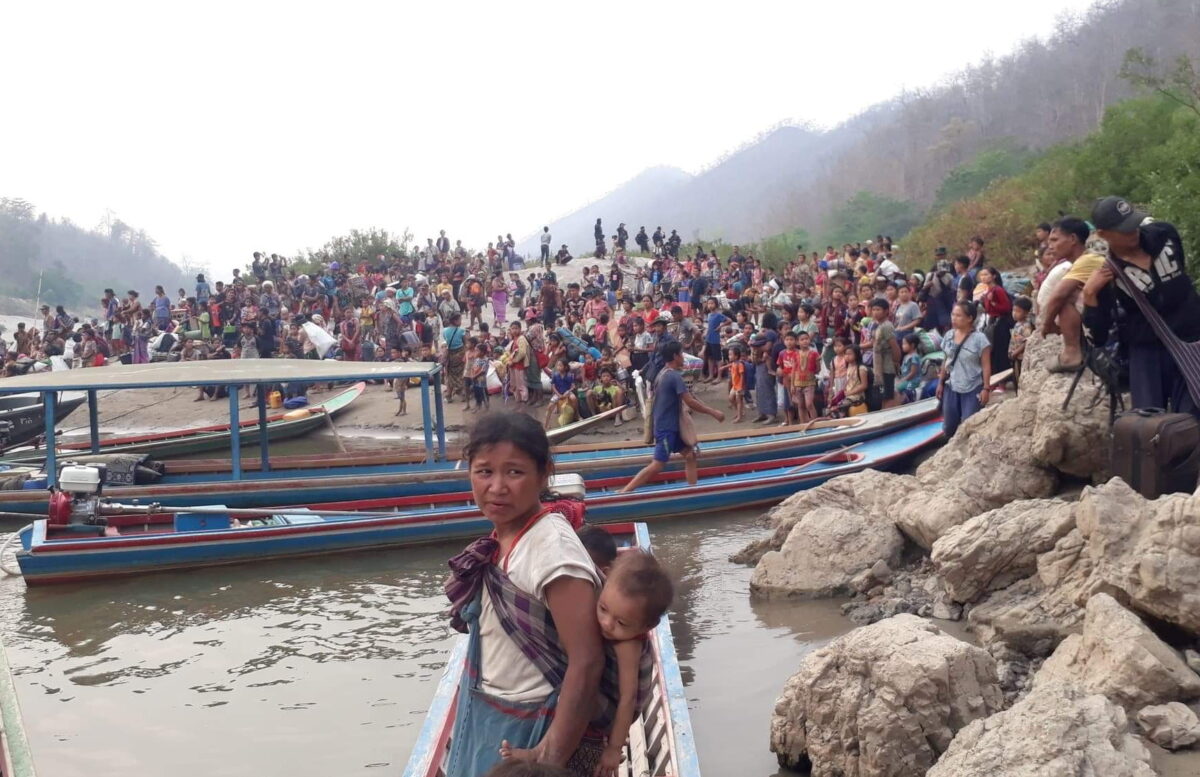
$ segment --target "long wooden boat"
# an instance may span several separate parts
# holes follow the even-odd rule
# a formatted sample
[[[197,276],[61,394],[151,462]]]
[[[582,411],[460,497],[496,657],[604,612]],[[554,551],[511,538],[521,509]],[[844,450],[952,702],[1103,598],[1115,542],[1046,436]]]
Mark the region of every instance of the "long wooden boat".
[[[210,510],[182,508],[173,514],[107,516],[108,527],[85,526],[59,530],[41,518],[18,533],[22,547],[16,557],[28,584],[56,583],[165,570],[228,564],[274,558],[399,546],[471,536],[486,531],[489,525],[466,492],[381,499],[358,499],[261,509],[256,514],[270,517],[243,527],[232,523],[239,515],[226,505],[209,502]],[[837,476],[866,469],[892,466],[942,437],[940,420],[933,420],[879,437],[847,450],[772,462],[703,468],[697,483],[689,486],[680,471],[662,472],[653,483],[629,494],[616,492],[628,478],[595,479],[587,482],[588,519],[596,523],[663,518],[769,504]],[[380,511],[356,515],[349,511]]]
[[[323,503],[352,499],[392,499],[410,496],[447,494],[466,490],[467,473],[458,460],[408,466],[366,464],[334,471],[320,466],[319,458],[313,458],[309,468],[284,472],[246,471],[240,481],[231,480],[228,473],[208,471],[190,472],[186,462],[166,462],[166,475],[154,485],[106,487],[104,495],[116,501],[137,500],[175,506],[221,503],[233,507],[256,507]],[[939,416],[937,400],[927,400],[857,417],[824,422],[811,428],[774,427],[770,430],[733,431],[702,436],[699,455],[701,466],[719,468],[819,453],[844,445],[867,441]],[[559,471],[579,473],[588,480],[631,477],[649,461],[653,447],[627,441],[585,446],[563,446],[556,449],[555,460]],[[49,505],[45,491],[0,491],[0,512],[45,514]],[[677,456],[667,466],[672,472],[683,469]]]
[[[0,429],[6,424],[12,424],[6,434],[0,438],[0,445],[9,448],[26,443],[45,433],[46,429],[46,418],[44,405],[39,396],[38,401],[30,403],[22,402],[11,408],[0,412]],[[60,423],[86,400],[86,395],[60,399],[55,404],[55,424]]]
[[[625,410],[626,405],[622,405],[563,426],[548,430],[547,436],[552,445],[558,445],[576,435],[597,427],[605,421],[612,420]]]
[[[651,693],[642,706],[629,731],[624,760],[618,771],[619,777],[700,777],[699,761],[668,617],[664,616],[650,636],[649,643],[654,657]],[[452,740],[459,685],[466,662],[466,636],[456,640],[404,773],[404,777],[453,777],[445,769]],[[620,548],[635,547],[650,550],[649,532],[645,523],[625,523],[607,527]]]
[[[36,777],[36,768],[25,730],[16,687],[11,669],[4,646],[0,643],[0,774],[4,777]]]
[[[133,453],[147,453],[159,457],[177,456],[212,450],[228,449],[231,441],[230,424],[215,425],[107,438],[100,441],[100,454]],[[360,382],[317,405],[306,406],[307,415],[301,414],[297,417],[289,417],[289,413],[279,413],[269,416],[267,426],[268,439],[272,442],[302,436],[326,424],[324,415],[334,416],[344,410],[366,390],[366,383]],[[245,447],[255,446],[259,443],[258,420],[256,418],[239,421],[241,445]],[[90,452],[89,441],[60,443],[57,447],[60,457],[76,454],[75,458],[86,457]],[[45,457],[44,451],[28,451],[6,456],[4,460],[11,463],[41,463]]]

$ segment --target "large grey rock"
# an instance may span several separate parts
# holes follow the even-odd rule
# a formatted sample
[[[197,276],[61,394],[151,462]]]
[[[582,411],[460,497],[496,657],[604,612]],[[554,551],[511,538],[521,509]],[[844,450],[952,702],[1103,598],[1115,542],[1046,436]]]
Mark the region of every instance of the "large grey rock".
[[[1085,382],[1073,395],[1064,413],[1062,405],[1072,377],[1048,373],[1061,347],[1061,338],[1036,335],[1028,342],[1019,395],[989,408],[967,420],[947,444],[918,468],[916,475],[922,491],[900,495],[891,513],[903,532],[928,551],[940,536],[969,518],[1020,499],[1048,498],[1056,492],[1060,473],[1089,478],[1107,468],[1109,444],[1107,400],[1091,408],[1092,392]]]
[[[1018,430],[1029,429],[1035,418],[1025,411],[1027,403],[1019,397],[990,408],[967,420],[944,446],[918,468],[916,475],[920,487],[897,496],[891,514],[902,531],[927,551],[939,537],[971,517],[1020,499],[1049,497],[1057,490],[1057,472],[1036,462],[1029,454],[1029,438]]]
[[[1075,527],[1074,504],[1058,500],[1035,499],[1018,501],[976,516],[950,529],[933,544],[931,558],[947,592],[955,602],[969,603],[988,591],[1001,589],[1036,572],[1038,555],[1053,549],[1058,540]]]
[[[862,573],[869,573],[880,562],[891,567],[898,566],[905,539],[890,521],[869,512],[823,505],[810,510],[796,522],[780,550],[767,552],[757,564],[751,579],[751,593],[766,596],[824,596],[850,592],[851,582]]]
[[[1099,694],[1091,694],[1070,685],[1047,684],[1035,689],[1007,710],[970,724],[960,731],[937,764],[927,772],[927,777],[1062,777],[1069,775],[1096,777],[1155,777],[1146,746],[1128,732],[1128,722],[1124,710]]]
[[[1180,626],[1195,634],[1200,634],[1200,497],[1181,494],[1167,495],[1152,501],[1144,499],[1118,478],[1099,487],[1086,489],[1081,496],[1077,513],[1077,525],[1085,538],[1097,581],[1110,590],[1120,591],[1123,599],[1136,609]]]
[[[929,622],[912,615],[899,615],[853,631],[805,657],[798,672],[787,681],[771,720],[771,747],[783,765],[794,766],[810,762],[813,777],[857,776],[919,777],[934,763],[960,728],[1001,708],[1002,700],[993,659],[983,650],[950,636]]]
[[[781,550],[794,526],[813,510],[820,508],[832,508],[869,515],[879,516],[882,520],[886,520],[888,504],[899,494],[915,486],[915,478],[874,470],[864,471],[838,477],[815,488],[798,492],[770,510],[764,518],[774,530],[770,537],[753,542],[732,558],[739,563],[757,563],[767,552]]]
[[[1110,441],[1107,398],[1092,408],[1097,380],[1088,372],[1064,410],[1062,405],[1074,376],[1047,372],[1056,363],[1061,349],[1061,336],[1055,335],[1046,338],[1036,335],[1028,341],[1022,368],[1020,398],[1031,417],[1031,424],[1024,428],[1029,430],[1028,455],[1038,464],[1072,476],[1096,480],[1099,473],[1108,473]]]
[[[1066,638],[1044,664],[1034,679],[1035,686],[1049,683],[1072,684],[1087,692],[1101,693],[1131,713],[1147,705],[1190,699],[1200,696],[1200,677],[1186,663],[1181,655],[1161,640],[1135,615],[1106,594],[1100,593],[1093,596],[1087,603],[1082,635],[1072,635]]]
[[[1064,413],[1061,406],[1071,378],[1046,372],[1061,347],[1057,336],[1045,341],[1036,335],[1027,346],[1021,393],[993,406],[967,420],[946,444],[918,468],[915,477],[871,471],[840,477],[815,489],[798,493],[768,514],[768,521],[775,531],[769,539],[756,541],[732,557],[737,561],[756,564],[768,551],[781,549],[795,525],[814,508],[829,507],[889,518],[909,538],[926,550],[951,529],[973,517],[1018,500],[1048,498],[1056,492],[1060,473],[1089,477],[1106,465],[1108,454],[1107,406],[1091,407],[1087,386],[1076,392]],[[1027,557],[1016,562],[1028,566]]]
[[[1170,702],[1163,705],[1153,705],[1145,707],[1137,713],[1136,720],[1151,741],[1167,750],[1175,750],[1190,747],[1200,740],[1200,717],[1189,707],[1179,702]]]
[[[987,594],[968,614],[968,622],[984,644],[1002,643],[1023,654],[1035,656],[1047,656],[1068,635],[1080,628],[1084,615],[1083,606],[1095,589],[1091,560],[1087,553],[1086,542],[1077,528],[1058,539],[1053,548],[1037,557],[1037,573],[1004,589]]]

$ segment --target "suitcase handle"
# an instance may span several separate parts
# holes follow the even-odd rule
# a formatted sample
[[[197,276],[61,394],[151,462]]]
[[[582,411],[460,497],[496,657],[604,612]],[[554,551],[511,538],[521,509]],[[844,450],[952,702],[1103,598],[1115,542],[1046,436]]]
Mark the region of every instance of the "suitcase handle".
[[[1167,411],[1163,408],[1139,408],[1132,411],[1141,417],[1146,418],[1163,414]]]

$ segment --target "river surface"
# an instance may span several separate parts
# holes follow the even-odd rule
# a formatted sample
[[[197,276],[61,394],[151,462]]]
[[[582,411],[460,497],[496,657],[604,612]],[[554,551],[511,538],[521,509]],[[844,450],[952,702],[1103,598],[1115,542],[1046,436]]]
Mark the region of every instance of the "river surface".
[[[453,638],[441,614],[444,562],[459,546],[441,545],[145,576],[124,581],[28,590],[18,578],[0,580],[0,620],[39,774],[55,777],[160,777],[168,774],[308,777],[400,775],[418,733]],[[756,511],[652,523],[654,549],[680,585],[670,616],[704,774],[767,777],[777,771],[768,747],[768,723],[774,700],[804,654],[851,628],[835,602],[753,603],[748,596],[749,568],[729,563],[728,555],[762,533]]]

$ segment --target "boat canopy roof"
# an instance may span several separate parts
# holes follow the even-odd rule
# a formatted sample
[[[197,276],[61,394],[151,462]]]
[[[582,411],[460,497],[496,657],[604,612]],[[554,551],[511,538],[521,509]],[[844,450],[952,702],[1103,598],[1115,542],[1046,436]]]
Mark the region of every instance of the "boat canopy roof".
[[[138,365],[112,365],[103,367],[36,373],[0,379],[0,394],[35,391],[94,390],[147,388],[213,385],[249,385],[269,383],[375,380],[399,378],[432,378],[442,370],[437,363],[415,362],[392,363],[386,362],[346,362],[329,360],[289,359],[221,359],[189,362],[166,362]]]

